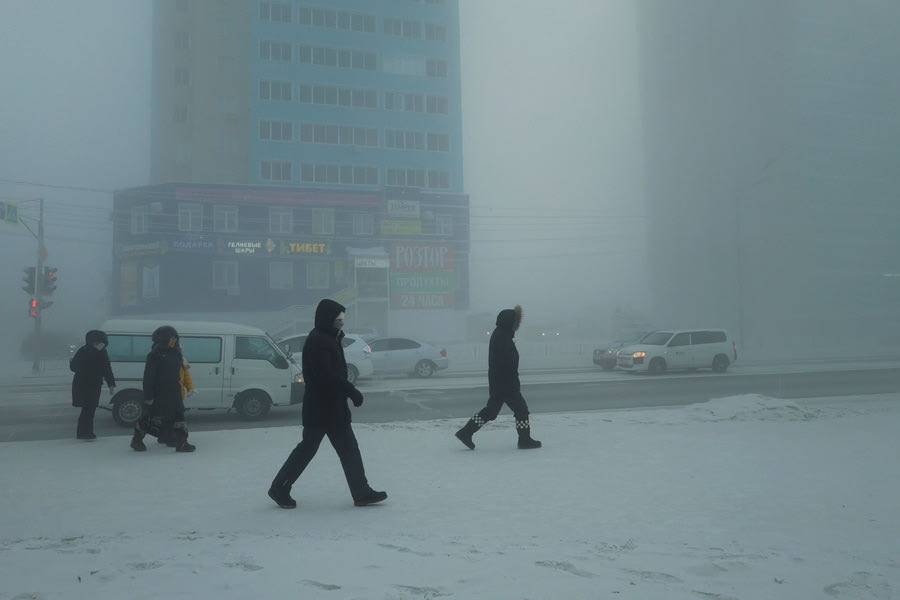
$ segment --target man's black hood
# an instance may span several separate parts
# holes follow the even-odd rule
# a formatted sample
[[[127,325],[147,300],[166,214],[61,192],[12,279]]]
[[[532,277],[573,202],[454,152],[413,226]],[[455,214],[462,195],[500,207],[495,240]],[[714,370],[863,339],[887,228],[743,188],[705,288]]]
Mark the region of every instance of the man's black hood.
[[[346,310],[344,306],[333,300],[329,299],[324,299],[319,302],[316,311],[314,324],[315,328],[325,332],[334,332],[334,322],[338,315]]]
[[[97,343],[102,343],[108,346],[108,339],[107,335],[104,331],[98,330],[91,330],[86,333],[85,338],[85,345],[91,347]]]
[[[517,305],[512,309],[505,309],[499,312],[496,321],[496,327],[509,331],[514,334],[518,329],[521,323],[522,317],[522,310],[521,306]]]

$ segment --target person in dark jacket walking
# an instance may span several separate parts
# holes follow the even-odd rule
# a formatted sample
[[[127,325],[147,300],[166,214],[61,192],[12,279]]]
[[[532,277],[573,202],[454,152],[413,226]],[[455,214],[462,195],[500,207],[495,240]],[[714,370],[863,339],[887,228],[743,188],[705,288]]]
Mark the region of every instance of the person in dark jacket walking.
[[[358,444],[351,426],[351,413],[347,402],[348,396],[356,408],[363,404],[363,396],[347,379],[347,367],[342,346],[344,306],[331,299],[323,299],[317,306],[314,325],[302,349],[302,367],[305,389],[302,407],[302,438],[274,478],[267,495],[283,508],[296,508],[296,502],[290,495],[291,488],[315,455],[323,438],[327,436],[339,457],[355,506],[364,506],[383,501],[387,498],[386,492],[373,490],[368,484]]]
[[[519,357],[513,338],[521,323],[522,315],[522,306],[516,305],[514,309],[503,309],[497,316],[496,327],[491,336],[489,346],[489,398],[486,406],[472,417],[455,435],[468,448],[474,450],[475,446],[471,436],[486,423],[495,419],[504,403],[513,411],[518,438],[518,449],[533,449],[541,447],[541,442],[531,438],[528,407],[521,393],[518,371]]]
[[[182,392],[181,373],[183,358],[178,342],[178,333],[172,326],[161,326],[152,333],[152,348],[146,359],[143,380],[144,406],[143,413],[135,425],[131,446],[135,451],[147,451],[142,438],[148,433],[164,440],[173,439],[176,452],[192,452],[197,448],[187,441],[188,434],[185,419],[185,411]]]
[[[78,349],[70,361],[70,369],[74,374],[72,382],[72,406],[81,408],[76,431],[76,439],[92,440],[97,438],[93,430],[93,420],[99,401],[103,380],[107,383],[111,397],[115,392],[115,380],[106,349],[108,338],[105,332],[98,330],[89,330],[85,336],[85,344]]]

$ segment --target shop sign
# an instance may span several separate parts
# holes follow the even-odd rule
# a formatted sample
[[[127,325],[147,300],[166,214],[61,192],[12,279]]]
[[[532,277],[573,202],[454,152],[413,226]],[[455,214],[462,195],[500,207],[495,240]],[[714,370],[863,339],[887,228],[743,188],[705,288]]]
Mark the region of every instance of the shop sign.
[[[165,242],[160,241],[137,244],[125,244],[119,245],[117,254],[121,257],[148,256],[163,254],[166,248]]]
[[[391,268],[395,271],[434,271],[453,270],[452,246],[444,244],[393,244],[391,248]]]
[[[252,255],[260,253],[264,250],[264,243],[261,241],[246,241],[226,240],[221,243],[221,250],[228,254],[232,254]]]
[[[453,308],[453,294],[395,294],[391,293],[391,309],[418,309],[441,308]]]
[[[416,219],[420,219],[420,205],[419,201],[413,200],[390,199],[386,201],[387,213],[390,217],[397,218]]]
[[[389,268],[390,264],[389,259],[385,258],[359,257],[356,258],[354,263],[356,268]]]
[[[385,219],[381,221],[381,234],[385,236],[404,236],[421,235],[422,232],[421,221],[417,220],[397,220]]]
[[[214,251],[216,248],[216,244],[211,240],[207,238],[198,236],[186,236],[169,241],[171,248],[177,250],[204,251]]]
[[[417,272],[401,273],[391,272],[390,277],[391,293],[452,293],[454,289],[455,275],[454,270],[444,272]]]
[[[282,241],[280,252],[284,255],[306,255],[310,254],[319,255],[327,255],[331,254],[330,243],[324,242],[296,242]]]

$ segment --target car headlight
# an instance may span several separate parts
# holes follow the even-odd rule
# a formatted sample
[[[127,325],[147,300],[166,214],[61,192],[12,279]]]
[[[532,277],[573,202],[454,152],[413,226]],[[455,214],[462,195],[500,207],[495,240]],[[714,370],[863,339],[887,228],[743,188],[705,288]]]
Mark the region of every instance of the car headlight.
[[[303,379],[302,375],[296,375],[294,381],[296,383],[303,383]]]
[[[634,352],[633,357],[636,358],[643,358],[646,356],[646,352],[642,351],[636,351],[638,352]]]

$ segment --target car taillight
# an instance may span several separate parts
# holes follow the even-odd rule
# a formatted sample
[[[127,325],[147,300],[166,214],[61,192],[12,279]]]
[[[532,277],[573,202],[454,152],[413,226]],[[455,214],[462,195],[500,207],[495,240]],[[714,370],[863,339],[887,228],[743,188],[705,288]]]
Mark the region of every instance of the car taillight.
[[[441,349],[440,353],[442,357],[446,357],[447,355],[446,349]]]

